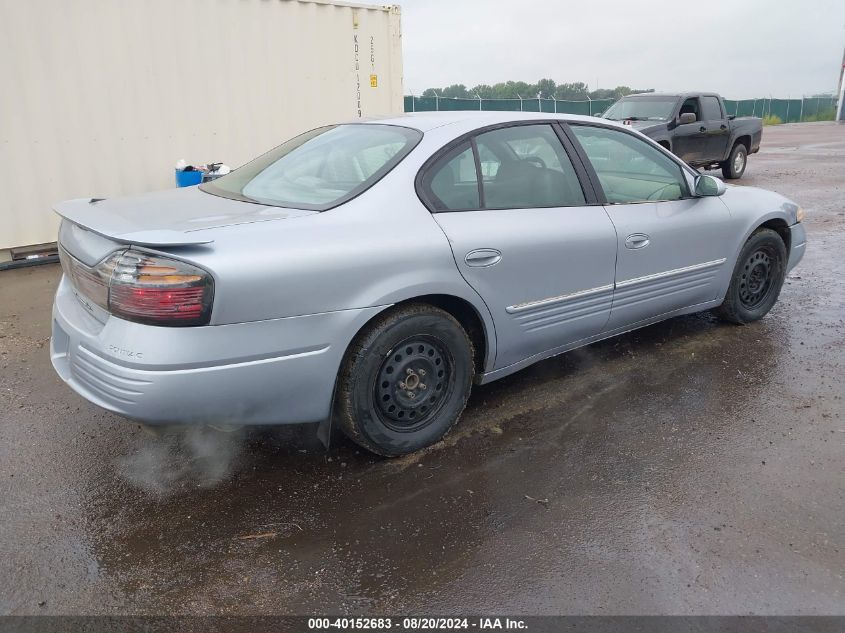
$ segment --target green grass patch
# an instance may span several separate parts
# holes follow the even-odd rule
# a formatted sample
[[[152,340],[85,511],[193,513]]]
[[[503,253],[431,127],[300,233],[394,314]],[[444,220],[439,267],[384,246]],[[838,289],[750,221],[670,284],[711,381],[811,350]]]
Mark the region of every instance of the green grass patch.
[[[835,117],[835,109],[833,107],[821,110],[817,113],[812,115],[804,116],[801,121],[805,122],[833,121]]]
[[[779,116],[770,114],[762,117],[762,122],[764,126],[773,125],[779,125],[783,123],[783,120]]]

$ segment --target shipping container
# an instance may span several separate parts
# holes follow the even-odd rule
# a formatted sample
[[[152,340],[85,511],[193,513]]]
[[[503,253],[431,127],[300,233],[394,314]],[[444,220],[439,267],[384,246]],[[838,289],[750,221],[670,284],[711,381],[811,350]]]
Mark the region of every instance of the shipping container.
[[[54,242],[59,221],[51,209],[54,202],[77,197],[110,197],[174,187],[174,164],[181,158],[195,165],[221,161],[235,167],[298,133],[328,123],[403,111],[400,11],[398,6],[374,6],[317,0],[149,0],[134,2],[107,0],[0,0],[0,73],[4,83],[0,103],[0,262],[15,247]]]

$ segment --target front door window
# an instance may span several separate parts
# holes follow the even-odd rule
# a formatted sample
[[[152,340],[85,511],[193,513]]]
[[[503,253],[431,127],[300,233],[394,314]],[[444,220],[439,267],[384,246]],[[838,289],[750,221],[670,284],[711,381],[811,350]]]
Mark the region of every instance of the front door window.
[[[679,165],[655,147],[627,132],[605,128],[580,125],[573,125],[571,129],[580,142],[598,177],[609,203],[616,204],[650,201],[677,200],[688,196],[687,183]]]

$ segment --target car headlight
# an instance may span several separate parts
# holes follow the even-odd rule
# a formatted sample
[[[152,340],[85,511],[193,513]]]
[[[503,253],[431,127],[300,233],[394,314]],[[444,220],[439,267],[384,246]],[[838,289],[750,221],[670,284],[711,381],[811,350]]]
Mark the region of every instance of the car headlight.
[[[805,217],[805,211],[802,207],[798,207],[796,214],[796,221],[800,223],[801,222],[802,222]]]

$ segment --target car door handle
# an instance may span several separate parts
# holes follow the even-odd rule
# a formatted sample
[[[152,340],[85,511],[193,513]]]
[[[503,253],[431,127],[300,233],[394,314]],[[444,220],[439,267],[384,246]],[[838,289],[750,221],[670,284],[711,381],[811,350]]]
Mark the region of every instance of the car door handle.
[[[728,129],[726,125],[724,124],[723,123],[720,127],[721,130],[725,130]]]
[[[486,248],[471,250],[465,257],[465,261],[468,266],[477,267],[487,267],[497,264],[502,258],[501,252],[495,249]]]
[[[631,249],[640,249],[645,247],[649,245],[650,241],[650,237],[645,234],[632,234],[627,237],[625,241],[626,248]]]

